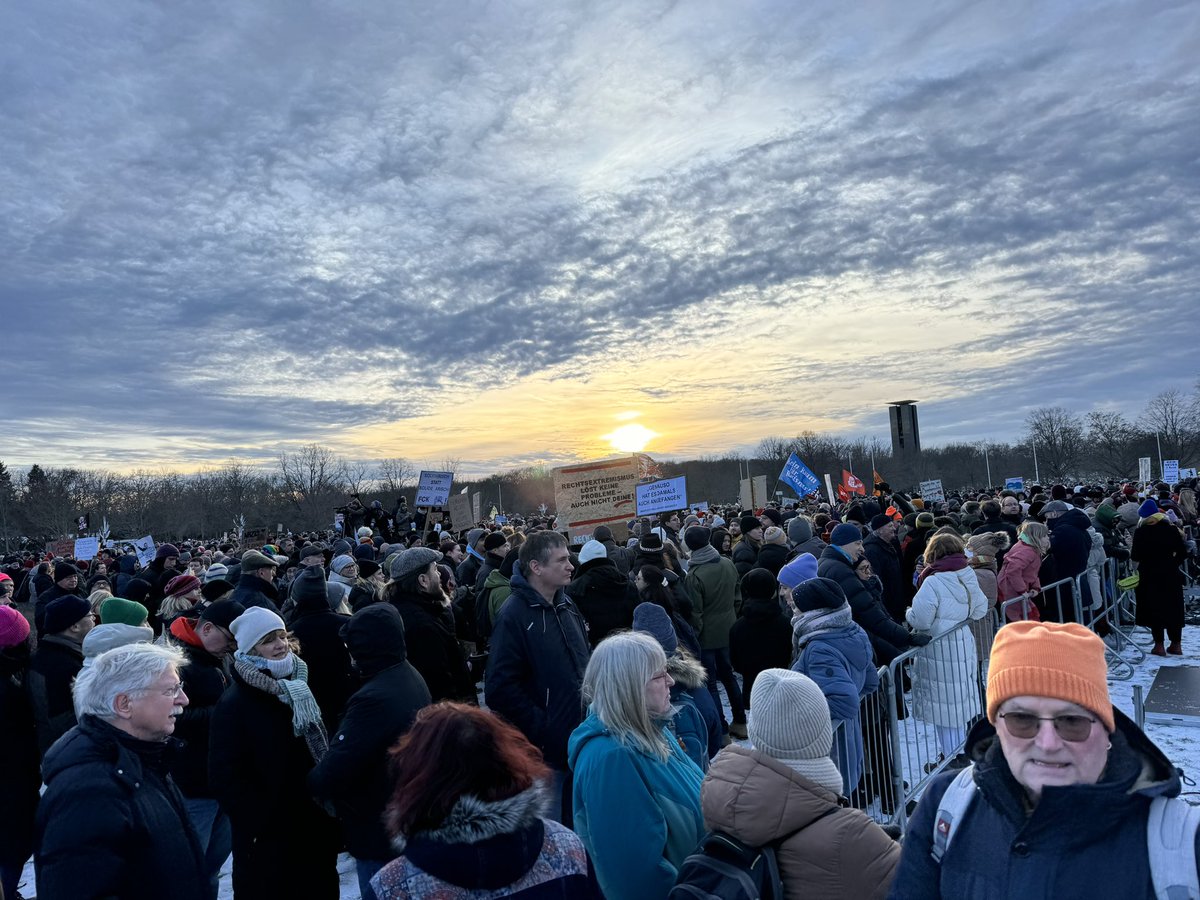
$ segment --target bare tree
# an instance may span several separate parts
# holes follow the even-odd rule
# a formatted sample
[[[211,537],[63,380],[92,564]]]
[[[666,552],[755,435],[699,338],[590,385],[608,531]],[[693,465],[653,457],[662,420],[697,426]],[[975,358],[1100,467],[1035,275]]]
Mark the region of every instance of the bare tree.
[[[1141,418],[1142,427],[1149,432],[1158,434],[1164,458],[1180,460],[1185,465],[1192,462],[1200,445],[1200,405],[1195,397],[1187,397],[1178,390],[1172,389],[1160,393],[1150,400]]]
[[[1130,477],[1137,471],[1138,444],[1142,437],[1141,433],[1118,412],[1094,411],[1087,415],[1087,432],[1086,436],[1092,462],[1096,469],[1105,475],[1121,479]]]
[[[404,488],[411,484],[416,476],[416,470],[406,458],[383,458],[377,462],[375,477],[379,490],[389,495],[398,496]]]
[[[1039,459],[1052,479],[1061,480],[1076,471],[1082,458],[1084,438],[1084,429],[1078,417],[1062,407],[1041,407],[1030,413],[1026,420],[1028,439],[1036,445]]]
[[[345,461],[327,448],[314,443],[303,446],[294,452],[281,451],[278,458],[280,475],[286,498],[300,515],[305,527],[314,527],[332,517],[333,508],[341,504],[347,491]]]
[[[367,462],[346,460],[343,464],[343,476],[349,493],[361,494],[367,490],[372,472]]]

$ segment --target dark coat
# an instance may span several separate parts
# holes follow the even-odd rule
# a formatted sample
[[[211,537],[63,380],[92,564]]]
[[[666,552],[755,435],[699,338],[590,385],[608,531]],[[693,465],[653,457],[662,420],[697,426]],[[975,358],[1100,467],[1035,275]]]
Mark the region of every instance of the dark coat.
[[[80,900],[84,898],[118,897],[122,900],[156,900],[169,894],[173,898],[206,898],[209,880],[202,849],[180,793],[167,772],[175,743],[139,741],[101,720],[85,715],[83,721],[48,752],[42,768],[47,787],[38,810],[35,833],[35,859],[38,897],[42,900]]]
[[[888,898],[906,900],[1075,897],[1126,898],[1153,896],[1147,848],[1147,822],[1150,798],[1180,794],[1180,775],[1161,752],[1119,710],[1114,710],[1117,722],[1108,764],[1099,784],[1048,788],[1030,813],[1021,787],[1012,776],[992,726],[984,720],[974,727],[967,739],[967,751],[974,761],[978,793],[956,831],[940,866],[930,857],[936,809],[957,771],[943,772],[930,782],[906,831],[899,867]]]
[[[1187,548],[1179,531],[1174,525],[1164,520],[1155,523],[1141,524],[1134,531],[1131,558],[1138,563],[1139,583],[1136,590],[1137,602],[1136,619],[1138,625],[1160,628],[1182,628],[1184,623],[1183,576],[1179,567],[1187,553]]]
[[[908,630],[893,619],[885,608],[880,597],[857,574],[842,552],[833,547],[827,547],[818,563],[818,576],[835,580],[846,595],[854,620],[867,634],[879,664],[889,663],[897,655],[912,646]]]
[[[881,584],[883,605],[893,620],[898,623],[903,621],[910,594],[906,592],[899,546],[895,541],[884,540],[877,532],[870,532],[864,540],[864,553]]]
[[[1055,558],[1058,578],[1075,577],[1085,571],[1092,544],[1091,536],[1087,533],[1091,523],[1085,512],[1079,509],[1071,509],[1059,517],[1050,521],[1049,525],[1051,544],[1050,552]]]
[[[468,551],[465,559],[460,563],[455,571],[455,580],[457,584],[473,588],[476,583],[479,570],[482,564],[483,560]]]
[[[761,545],[755,544],[748,537],[743,537],[733,549],[732,560],[738,572],[739,579],[758,565],[758,557]]]
[[[307,777],[310,791],[322,803],[333,807],[342,824],[347,851],[356,858],[377,861],[391,859],[394,854],[383,824],[383,811],[391,793],[387,772],[389,748],[409,729],[418,711],[432,702],[430,693],[417,670],[408,662],[403,620],[390,604],[374,604],[351,618],[342,631],[364,684],[349,699],[338,733],[332,737],[329,752]]]
[[[319,598],[303,592],[296,597],[296,606],[290,629],[300,645],[300,655],[309,666],[308,684],[320,709],[327,733],[332,734],[337,728],[347,701],[357,685],[352,670],[350,655],[340,636],[340,630],[349,621],[348,617],[334,612],[329,605],[328,598],[322,588]]]
[[[39,769],[39,756],[32,710],[23,682],[29,666],[29,644],[28,640],[19,646],[0,651],[0,736],[0,811],[0,865],[22,867],[32,852],[34,817],[38,805],[41,780]]]
[[[1008,535],[1010,547],[1016,546],[1018,539],[1018,527],[998,515],[992,518],[985,516],[982,523],[973,529],[972,535],[976,535],[988,533],[1003,533]],[[997,568],[1002,566],[1004,554],[1007,552],[1007,548],[997,553]]]
[[[470,670],[456,634],[456,625],[451,609],[443,605],[437,596],[402,593],[392,588],[385,593],[385,598],[400,613],[403,620],[407,647],[407,659],[419,672],[427,685],[434,702],[446,700],[474,700],[476,693]]]
[[[82,668],[83,654],[80,646],[58,635],[47,635],[39,644],[31,659],[26,685],[28,689],[37,730],[37,739],[40,753],[44,755],[55,741],[76,724],[76,720],[71,690],[72,682]]]
[[[744,600],[741,617],[732,626],[729,633],[729,646],[732,666],[743,678],[742,692],[748,706],[753,683],[759,673],[768,668],[788,668],[791,663],[791,625],[775,597]]]
[[[759,550],[756,559],[755,566],[766,569],[777,576],[779,571],[787,561],[789,554],[789,548],[783,544],[772,544],[764,543]],[[737,561],[735,552],[735,566]],[[746,573],[738,573],[742,576]]]
[[[518,565],[510,581],[512,593],[495,621],[485,681],[485,691],[488,707],[503,716],[523,732],[530,741],[541,750],[548,764],[561,771],[567,768],[567,739],[583,718],[581,682],[590,653],[587,641],[585,619],[562,589],[550,604],[528,583]]]
[[[242,604],[247,609],[252,606],[264,607],[278,614],[280,597],[279,592],[274,584],[263,579],[252,573],[245,573],[240,575],[236,586],[230,599]]]
[[[339,895],[339,879],[336,867],[339,838],[335,822],[311,800],[305,781],[314,764],[304,737],[294,735],[291,710],[274,695],[249,686],[234,670],[232,683],[218,703],[211,720],[209,770],[211,788],[230,817],[233,831],[233,884],[236,897],[307,897],[336,899]]]
[[[582,564],[577,571],[577,576],[566,589],[568,595],[574,602],[588,624],[588,641],[592,648],[614,631],[631,629],[632,625],[633,611],[638,601],[636,590],[627,577],[623,576],[613,561],[603,556]]]
[[[172,776],[184,795],[190,798],[211,798],[208,774],[208,760],[210,724],[216,706],[231,681],[227,661],[214,656],[199,645],[176,639],[173,644],[187,656],[187,663],[179,670],[179,677],[185,684],[189,703],[176,720],[174,736],[184,743],[171,764]]]
[[[44,625],[46,610],[50,603],[59,598],[66,595],[85,596],[80,588],[69,591],[52,581],[47,589],[39,592],[35,606],[35,626],[39,642],[44,635]]]

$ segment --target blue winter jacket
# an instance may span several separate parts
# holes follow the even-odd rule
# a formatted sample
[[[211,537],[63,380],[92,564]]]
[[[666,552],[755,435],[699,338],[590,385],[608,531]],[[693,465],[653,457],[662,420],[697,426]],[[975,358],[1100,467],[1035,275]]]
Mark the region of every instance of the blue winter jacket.
[[[590,855],[605,897],[623,900],[663,900],[674,883],[683,860],[694,851],[706,831],[699,801],[703,773],[678,745],[669,729],[662,729],[672,753],[665,762],[619,743],[593,713],[570,735],[569,760],[573,774],[573,825]]]
[[[844,627],[817,633],[807,639],[792,669],[808,676],[820,687],[829,705],[831,718],[837,731],[831,756],[843,775],[843,793],[848,796],[857,786],[862,773],[864,753],[859,717],[860,700],[879,688],[879,678],[873,662],[872,646],[866,632],[855,622]]]
[[[937,807],[957,771],[944,772],[932,780],[909,824],[889,900],[1002,900],[1062,900],[1069,897],[1149,900],[1155,896],[1149,868],[1147,822],[1150,800],[1156,796],[1176,797],[1181,790],[1179,773],[1163,754],[1120,710],[1114,710],[1117,728],[1112,736],[1109,763],[1098,784],[1045,788],[1037,805],[1029,812],[1023,791],[1008,767],[993,726],[983,719],[968,735],[967,750],[974,762],[978,793],[956,829],[940,866],[931,856],[933,826]],[[1196,855],[1200,860],[1200,835]]]

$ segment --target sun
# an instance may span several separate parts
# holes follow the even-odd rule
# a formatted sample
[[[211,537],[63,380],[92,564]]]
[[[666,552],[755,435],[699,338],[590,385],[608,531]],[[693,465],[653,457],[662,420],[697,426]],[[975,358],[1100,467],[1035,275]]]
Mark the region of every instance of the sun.
[[[608,434],[602,436],[614,449],[624,452],[640,452],[653,438],[660,436],[656,433],[640,424],[628,424],[620,427]]]

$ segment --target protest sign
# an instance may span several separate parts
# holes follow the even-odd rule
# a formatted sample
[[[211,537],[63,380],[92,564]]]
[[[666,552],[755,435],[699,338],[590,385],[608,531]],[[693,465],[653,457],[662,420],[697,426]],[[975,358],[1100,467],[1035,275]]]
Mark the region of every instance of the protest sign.
[[[452,472],[422,470],[420,474],[415,500],[415,507],[444,507],[448,503],[453,476]]]
[[[830,505],[837,503],[831,477],[828,473],[823,474]]]
[[[686,476],[681,476],[676,478],[659,480],[636,486],[636,507],[638,516],[687,509]]]
[[[1139,482],[1144,483],[1151,480],[1151,457],[1143,457],[1139,459],[1139,474],[1138,478]]]
[[[1163,460],[1162,465],[1162,480],[1169,485],[1176,483],[1179,479],[1179,462],[1176,458],[1171,460]]]
[[[793,489],[800,498],[819,491],[820,483],[816,476],[800,459],[797,454],[791,453],[778,479]]]
[[[1024,481],[1023,477],[1013,477],[1005,479],[1005,489],[1016,492],[1022,492],[1024,489]]]
[[[344,531],[345,514],[340,512],[335,514],[334,525],[334,529],[339,532]]]
[[[710,507],[708,501],[704,501],[696,503],[692,506],[693,510],[698,513],[701,512],[708,512]]]
[[[932,502],[945,503],[945,496],[941,480],[939,479],[934,479],[920,482],[920,493],[922,498],[928,503]]]
[[[50,550],[55,557],[60,557],[64,558],[69,557],[73,554],[75,543],[73,539],[66,539],[53,542],[50,546]]]
[[[499,514],[494,517],[495,524],[502,526],[507,524],[508,520],[507,515]]]
[[[449,497],[449,511],[453,529],[457,532],[469,530],[477,520],[472,517],[472,507],[469,496],[463,494],[454,494]]]
[[[597,525],[608,525],[613,531],[615,540],[622,541],[627,534],[627,521],[634,516],[634,488],[638,479],[638,462],[634,455],[553,469],[554,499],[560,527],[566,526],[571,540],[589,537]]]
[[[1179,468],[1179,480],[1197,478],[1197,469],[1193,467],[1189,468]]]
[[[471,495],[471,516],[474,523],[478,523],[482,518],[482,494],[478,492]]]
[[[90,560],[94,558],[99,551],[99,539],[94,537],[75,539],[73,550],[75,560]]]
[[[154,541],[151,535],[147,535],[141,538],[136,539],[133,543],[139,564],[144,567],[150,564],[154,559],[156,550]]]
[[[742,479],[740,483],[740,492],[739,497],[742,509],[759,509],[767,500],[767,479],[765,475],[753,477],[753,479]]]

